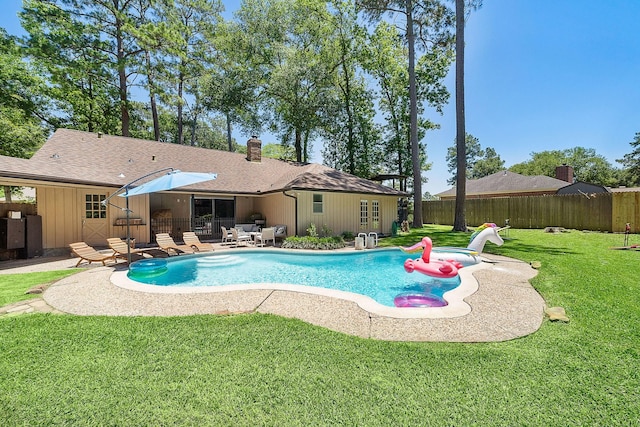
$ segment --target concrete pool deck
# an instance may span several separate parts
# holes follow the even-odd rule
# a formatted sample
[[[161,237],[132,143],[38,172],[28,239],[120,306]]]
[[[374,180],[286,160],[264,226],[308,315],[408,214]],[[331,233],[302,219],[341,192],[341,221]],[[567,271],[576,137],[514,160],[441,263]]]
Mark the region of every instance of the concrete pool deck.
[[[295,287],[274,289],[249,289],[229,291],[169,293],[146,292],[115,285],[113,279],[127,267],[122,263],[106,267],[96,266],[58,281],[46,289],[41,298],[21,302],[0,308],[0,316],[31,312],[50,312],[83,315],[130,316],[178,316],[202,314],[224,315],[259,312],[299,319],[306,322],[350,335],[381,340],[400,341],[482,342],[505,341],[528,335],[538,330],[543,320],[545,303],[529,282],[538,272],[525,262],[499,256],[483,254],[492,263],[483,263],[481,267],[470,269],[477,283],[477,290],[463,299],[470,308],[444,317],[424,316],[425,309],[393,309],[388,313],[363,308],[358,302],[336,297],[329,293],[304,293]],[[1,274],[74,268],[77,258],[64,258],[48,262],[33,263],[14,261],[3,262]]]

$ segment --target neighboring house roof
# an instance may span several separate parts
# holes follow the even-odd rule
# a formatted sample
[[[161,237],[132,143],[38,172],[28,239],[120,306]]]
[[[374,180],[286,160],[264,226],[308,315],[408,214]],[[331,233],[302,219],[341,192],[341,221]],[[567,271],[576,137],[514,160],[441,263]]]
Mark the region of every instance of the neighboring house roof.
[[[547,192],[554,192],[563,187],[570,184],[565,181],[543,175],[527,176],[505,170],[500,172],[495,173],[479,179],[471,180],[466,180],[466,196],[492,195],[520,193]],[[444,197],[452,197],[456,195],[456,188],[454,187],[444,192],[438,193],[437,196]]]
[[[171,167],[187,172],[213,172],[218,174],[217,179],[181,188],[181,190],[233,194],[263,194],[295,189],[317,191],[352,192],[403,196],[407,193],[321,165],[291,162],[262,157],[260,162],[249,162],[245,154],[117,136],[113,136],[59,128],[46,143],[29,160],[0,156],[0,176],[63,183],[120,187],[140,177],[158,170]]]
[[[595,184],[588,183],[580,181],[570,184],[557,190],[557,194],[561,195],[576,194],[580,194],[587,195],[599,193],[608,193],[611,191],[607,187]]]

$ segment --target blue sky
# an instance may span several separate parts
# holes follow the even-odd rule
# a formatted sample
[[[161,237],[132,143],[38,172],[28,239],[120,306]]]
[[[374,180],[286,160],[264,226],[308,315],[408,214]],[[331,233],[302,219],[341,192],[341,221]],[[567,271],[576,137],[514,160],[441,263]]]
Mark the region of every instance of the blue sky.
[[[466,29],[466,131],[478,138],[482,147],[494,147],[507,166],[528,160],[532,152],[577,147],[593,148],[617,167],[615,160],[632,151],[629,144],[640,129],[640,33],[637,26],[640,21],[640,0],[484,0],[484,6],[470,16]],[[428,179],[422,190],[435,194],[449,188],[445,181],[449,178],[445,159],[447,148],[455,142],[454,76],[453,69],[446,81],[453,97],[442,115],[428,110],[426,116],[441,125],[441,129],[427,133],[426,139],[428,159],[434,166],[425,175]],[[20,30],[17,13],[21,7],[21,0],[2,0],[3,12],[0,16],[0,25],[11,34],[18,34]],[[226,0],[227,11],[235,10],[240,2]],[[276,142],[270,136],[260,136],[264,143]],[[316,152],[312,161],[321,162],[320,154]],[[243,141],[247,136],[237,135],[238,140]]]

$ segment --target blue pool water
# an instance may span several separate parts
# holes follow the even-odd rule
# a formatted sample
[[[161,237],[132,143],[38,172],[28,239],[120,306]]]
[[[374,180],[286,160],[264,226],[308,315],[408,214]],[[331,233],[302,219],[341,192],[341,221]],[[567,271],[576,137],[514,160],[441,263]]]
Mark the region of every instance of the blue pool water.
[[[368,296],[383,305],[394,307],[394,300],[398,295],[417,294],[427,295],[445,306],[443,294],[461,284],[458,276],[452,279],[435,279],[417,272],[407,273],[404,269],[404,261],[409,258],[416,258],[416,254],[407,254],[398,249],[383,249],[374,251],[293,253],[279,251],[247,250],[193,257],[183,256],[168,259],[166,266],[154,274],[140,273],[136,275],[134,262],[129,277],[139,282],[161,286],[221,286],[233,284],[276,283],[302,285],[346,291]]]

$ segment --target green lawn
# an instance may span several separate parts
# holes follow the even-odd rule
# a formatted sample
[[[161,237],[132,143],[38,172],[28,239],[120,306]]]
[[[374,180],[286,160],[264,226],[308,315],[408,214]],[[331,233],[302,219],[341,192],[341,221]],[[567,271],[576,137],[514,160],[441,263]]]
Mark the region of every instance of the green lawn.
[[[35,286],[52,282],[68,276],[82,270],[83,269],[73,269],[69,270],[64,270],[45,272],[37,272],[21,274],[0,274],[0,307],[15,302],[35,298],[41,296],[38,294],[25,294],[26,291]]]
[[[3,425],[277,425],[378,425],[382,426],[433,425],[629,426],[640,424],[640,291],[639,278],[640,252],[607,249],[622,244],[622,235],[579,232],[550,234],[537,230],[510,230],[510,239],[500,248],[487,243],[487,251],[529,261],[541,261],[540,273],[532,282],[550,305],[565,306],[571,323],[544,322],[540,330],[529,336],[504,343],[396,343],[357,338],[272,315],[199,316],[164,318],[125,318],[54,315],[24,315],[0,320],[0,417]],[[395,239],[395,244],[415,244],[425,233],[433,238],[435,245],[467,245],[468,234],[449,233],[450,227],[429,227]],[[633,235],[630,243],[639,243],[640,237]]]

